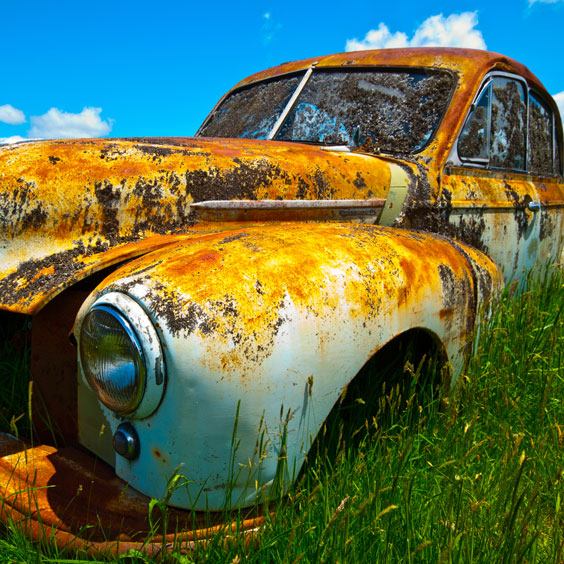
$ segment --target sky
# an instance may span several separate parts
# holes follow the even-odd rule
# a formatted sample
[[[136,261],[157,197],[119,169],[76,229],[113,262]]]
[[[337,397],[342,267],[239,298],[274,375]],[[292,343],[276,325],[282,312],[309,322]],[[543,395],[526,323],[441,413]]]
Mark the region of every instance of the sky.
[[[533,71],[555,98],[564,116],[564,51],[561,40],[564,29],[564,0],[485,0],[380,2],[306,1],[254,1],[245,2],[168,0],[158,3],[145,0],[67,0],[2,2],[0,10],[3,50],[0,85],[0,143],[19,139],[47,138],[155,136],[192,136],[223,93],[248,75],[283,62],[350,50],[390,47],[434,45],[473,47],[498,52],[520,61]]]

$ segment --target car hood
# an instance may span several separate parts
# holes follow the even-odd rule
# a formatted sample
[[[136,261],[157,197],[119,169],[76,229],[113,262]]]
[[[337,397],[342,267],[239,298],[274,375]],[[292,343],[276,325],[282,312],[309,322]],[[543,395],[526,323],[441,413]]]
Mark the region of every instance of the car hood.
[[[319,147],[261,140],[160,138],[156,139],[100,139],[30,142],[0,147],[0,308],[28,314],[35,313],[60,291],[93,272],[182,239],[200,236],[206,232],[228,231],[237,227],[234,223],[204,220],[193,205],[202,201],[263,200],[329,200],[386,198],[394,164],[372,155],[323,150]]]

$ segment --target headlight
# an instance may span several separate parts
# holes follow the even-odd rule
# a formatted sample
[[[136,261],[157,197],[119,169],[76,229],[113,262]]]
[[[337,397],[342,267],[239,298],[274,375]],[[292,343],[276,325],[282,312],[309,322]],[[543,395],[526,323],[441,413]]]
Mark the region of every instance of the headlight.
[[[85,317],[82,327],[80,343],[81,362],[87,382],[97,394],[101,402],[109,408],[119,414],[131,413],[138,407],[143,396],[146,380],[146,368],[143,350],[135,333],[127,319],[117,311],[109,306],[100,305],[91,309]]]
[[[98,299],[87,311],[82,320],[78,337],[80,367],[88,385],[97,395],[101,403],[119,415],[131,418],[141,418],[150,415],[159,404],[164,388],[164,363],[157,333],[146,313],[137,302],[125,294],[117,293],[110,293]]]

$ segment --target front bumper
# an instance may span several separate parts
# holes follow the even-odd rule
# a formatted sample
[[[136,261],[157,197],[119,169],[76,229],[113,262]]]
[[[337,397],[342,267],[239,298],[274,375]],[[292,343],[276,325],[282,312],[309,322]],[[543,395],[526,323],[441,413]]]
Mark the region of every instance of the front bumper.
[[[239,533],[244,534],[246,544],[250,541],[266,519],[260,508],[230,513],[193,512],[166,508],[166,518],[157,504],[153,506],[150,520],[150,499],[129,488],[127,483],[115,476],[113,470],[103,462],[86,453],[71,447],[57,449],[46,445],[30,446],[8,434],[0,433],[0,521],[23,531],[34,541],[55,543],[60,550],[80,550],[93,555],[108,553],[120,554],[134,548],[150,555],[178,549],[189,553],[197,543],[205,543],[218,535],[222,535],[222,542],[229,543]]]

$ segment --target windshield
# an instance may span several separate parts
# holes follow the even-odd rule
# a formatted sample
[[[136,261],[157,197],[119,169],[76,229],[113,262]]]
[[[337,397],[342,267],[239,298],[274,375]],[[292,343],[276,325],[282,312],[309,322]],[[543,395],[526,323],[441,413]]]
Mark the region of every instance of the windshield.
[[[278,140],[354,146],[369,141],[381,151],[395,153],[415,152],[423,148],[433,135],[445,110],[454,85],[454,79],[447,72],[428,72],[424,70],[347,70],[317,69],[313,73],[290,108],[286,107],[304,75],[289,75],[244,87],[230,94],[216,109],[201,129],[198,135],[212,137],[236,137],[260,139],[274,138]],[[287,115],[277,129],[273,129],[286,108]]]

